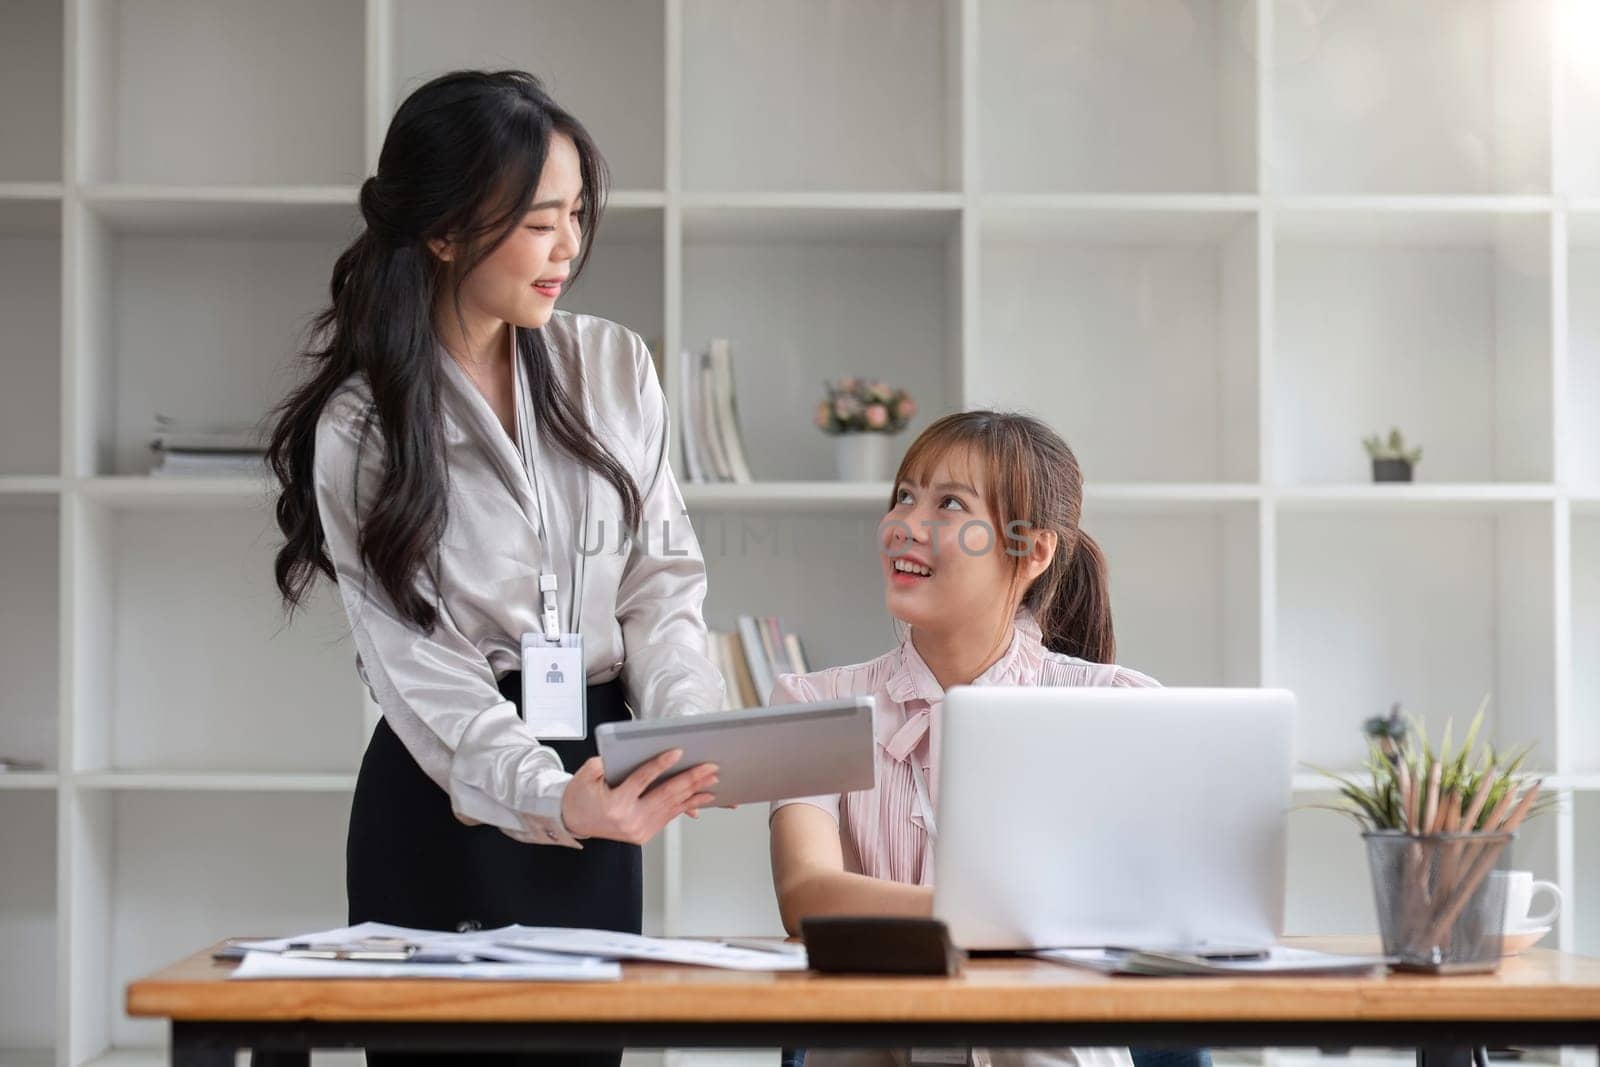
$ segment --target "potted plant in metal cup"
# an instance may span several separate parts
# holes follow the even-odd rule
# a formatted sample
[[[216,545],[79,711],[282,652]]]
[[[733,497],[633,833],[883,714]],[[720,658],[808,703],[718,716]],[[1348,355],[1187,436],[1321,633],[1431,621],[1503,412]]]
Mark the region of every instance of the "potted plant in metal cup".
[[[841,481],[882,481],[892,476],[895,457],[892,453],[891,437],[904,429],[916,411],[916,404],[905,391],[891,387],[885,382],[854,377],[846,377],[824,383],[825,397],[817,406],[814,420],[819,429],[836,437],[836,459],[838,476]]]
[[[1336,783],[1341,802],[1324,806],[1353,818],[1363,828],[1384,952],[1399,969],[1439,973],[1494,972],[1501,961],[1506,879],[1490,875],[1509,868],[1511,842],[1521,824],[1554,805],[1554,798],[1540,795],[1542,780],[1518,773],[1532,746],[1505,753],[1477,743],[1485,709],[1480,706],[1459,752],[1452,752],[1450,723],[1436,752],[1418,723],[1401,728],[1398,706],[1389,718],[1369,720],[1368,781],[1321,771]]]
[[[1363,439],[1363,444],[1372,462],[1374,482],[1412,482],[1415,468],[1422,456],[1422,448],[1406,449],[1403,436],[1398,428],[1392,428],[1387,438],[1375,434]]]

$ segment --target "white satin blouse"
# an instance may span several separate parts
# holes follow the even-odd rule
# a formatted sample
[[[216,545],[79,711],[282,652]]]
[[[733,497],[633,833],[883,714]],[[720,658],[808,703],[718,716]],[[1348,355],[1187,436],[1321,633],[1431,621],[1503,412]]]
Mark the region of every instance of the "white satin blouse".
[[[647,346],[634,331],[600,318],[557,311],[543,330],[552,357],[571,393],[581,384],[593,432],[636,481],[642,495],[643,524],[630,538],[622,535],[622,501],[610,484],[534,432],[531,465],[466,372],[442,350],[444,457],[448,474],[448,518],[440,546],[438,575],[419,573],[421,593],[441,606],[438,626],[425,636],[400,617],[379,583],[367,574],[358,553],[358,516],[364,516],[383,477],[382,431],[375,419],[362,448],[359,434],[371,395],[365,379],[353,375],[326,404],[316,431],[314,477],[319,514],[357,651],[357,667],[388,723],[424,771],[447,792],[458,820],[495,826],[519,841],[582,847],[561,821],[561,801],[570,776],[553,750],[541,744],[498,691],[497,678],[520,668],[520,637],[541,630],[539,486],[563,629],[576,624],[583,636],[587,680],[592,686],[621,676],[634,717],[650,718],[718,710],[723,704],[723,679],[706,654],[704,562],[668,461],[668,412]],[[515,360],[518,425],[535,425],[520,360]]]

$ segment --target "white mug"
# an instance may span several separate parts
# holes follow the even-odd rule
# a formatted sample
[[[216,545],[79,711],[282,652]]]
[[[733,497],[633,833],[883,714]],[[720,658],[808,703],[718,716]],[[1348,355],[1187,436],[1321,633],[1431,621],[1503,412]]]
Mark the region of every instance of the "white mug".
[[[1564,900],[1560,887],[1553,882],[1534,879],[1532,872],[1526,869],[1494,873],[1505,883],[1505,897],[1504,929],[1508,934],[1547,926],[1555,922],[1561,911]],[[1542,891],[1554,898],[1548,910],[1537,915],[1529,915],[1535,896]]]

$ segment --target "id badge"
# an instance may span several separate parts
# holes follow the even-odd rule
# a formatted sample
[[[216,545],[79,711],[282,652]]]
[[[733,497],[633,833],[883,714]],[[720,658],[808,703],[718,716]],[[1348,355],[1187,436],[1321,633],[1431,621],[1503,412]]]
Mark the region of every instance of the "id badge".
[[[587,689],[581,633],[564,633],[556,644],[549,643],[542,633],[529,632],[523,635],[521,642],[522,670],[522,716],[528,728],[540,741],[584,740],[587,736],[586,693]]]

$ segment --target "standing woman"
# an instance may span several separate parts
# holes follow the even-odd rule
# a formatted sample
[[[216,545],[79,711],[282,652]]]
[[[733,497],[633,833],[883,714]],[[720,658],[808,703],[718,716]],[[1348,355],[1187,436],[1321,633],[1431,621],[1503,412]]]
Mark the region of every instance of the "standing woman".
[[[593,734],[606,721],[716,711],[722,705],[722,677],[705,655],[704,566],[669,465],[667,408],[646,346],[636,333],[609,321],[554,309],[587,255],[606,194],[606,169],[587,132],[525,72],[452,72],[421,86],[396,111],[376,171],[359,192],[366,229],[335,263],[331,306],[315,320],[309,378],[277,407],[269,457],[281,487],[275,513],[286,542],[276,559],[276,581],[291,614],[320,574],[335,580],[353,630],[358,670],[383,712],[360,767],[346,846],[349,918],[448,931],[517,923],[640,931],[642,903],[641,846],[674,818],[710,804],[716,768],[704,765],[646,790],[680,755],[668,752],[614,789],[603,780]]]

